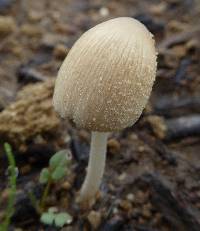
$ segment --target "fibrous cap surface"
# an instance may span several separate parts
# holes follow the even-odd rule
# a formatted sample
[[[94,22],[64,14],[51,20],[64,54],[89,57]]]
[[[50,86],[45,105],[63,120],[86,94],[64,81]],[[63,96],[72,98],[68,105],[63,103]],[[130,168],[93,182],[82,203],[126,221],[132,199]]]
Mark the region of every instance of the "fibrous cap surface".
[[[109,20],[96,26],[84,33],[74,45],[68,55],[65,59],[59,71],[54,92],[53,103],[56,110],[62,117],[72,119],[78,127],[85,128],[94,131],[106,132],[120,130],[135,123],[141,114],[148,100],[156,74],[156,54],[154,42],[152,35],[143,24],[132,18],[122,17]]]

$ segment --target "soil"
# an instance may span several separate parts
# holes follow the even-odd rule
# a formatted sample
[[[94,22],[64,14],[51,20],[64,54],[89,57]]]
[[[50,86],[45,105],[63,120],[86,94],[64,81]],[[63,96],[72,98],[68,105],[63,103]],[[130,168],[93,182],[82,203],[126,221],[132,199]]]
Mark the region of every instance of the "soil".
[[[38,1],[24,0],[0,0],[0,163],[0,189],[1,193],[0,218],[2,219],[8,196],[8,186],[6,172],[8,164],[3,147],[3,142],[9,142],[12,146],[19,173],[17,180],[17,193],[14,211],[9,230],[22,231],[28,230],[33,231],[51,231],[55,230],[72,231],[87,230],[110,231],[169,231],[173,230],[186,231],[193,231],[200,230],[200,79],[200,2],[196,0],[93,0],[60,0],[54,1],[42,0]],[[77,128],[69,121],[62,121],[54,111],[51,103],[55,78],[62,62],[73,44],[83,32],[100,22],[119,16],[127,16],[136,18],[145,24],[155,36],[158,53],[158,68],[156,81],[150,100],[138,122],[133,126],[118,133],[109,134],[106,169],[100,191],[97,197],[96,203],[89,208],[80,208],[76,201],[77,193],[83,181],[87,164],[90,139],[90,132]],[[39,199],[44,186],[38,183],[39,174],[42,168],[46,167],[51,156],[57,151],[64,148],[68,149],[72,154],[73,159],[70,168],[70,174],[61,182],[52,186],[50,195],[47,199],[47,208],[54,207],[61,211],[67,211],[73,218],[72,222],[61,229],[51,226],[46,226],[41,223],[38,215],[30,201],[27,193],[30,189]]]

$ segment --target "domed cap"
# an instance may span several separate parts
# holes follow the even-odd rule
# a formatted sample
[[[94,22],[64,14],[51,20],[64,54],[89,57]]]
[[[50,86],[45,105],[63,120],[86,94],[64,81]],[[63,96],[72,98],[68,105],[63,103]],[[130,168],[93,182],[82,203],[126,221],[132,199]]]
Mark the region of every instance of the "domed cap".
[[[154,42],[152,35],[143,24],[134,19],[126,17],[121,17],[110,20],[100,24],[85,32],[73,46],[63,63],[59,71],[54,92],[53,103],[56,111],[64,118],[72,119],[78,127],[86,128],[92,131],[106,132],[120,130],[135,123],[141,114],[149,97],[155,77],[156,69],[156,54]]]

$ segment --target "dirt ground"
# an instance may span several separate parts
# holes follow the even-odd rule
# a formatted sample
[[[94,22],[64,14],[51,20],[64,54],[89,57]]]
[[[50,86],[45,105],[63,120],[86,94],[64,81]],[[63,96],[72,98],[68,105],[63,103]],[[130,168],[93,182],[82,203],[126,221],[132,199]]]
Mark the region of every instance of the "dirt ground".
[[[55,1],[43,0],[0,0],[0,164],[0,189],[1,193],[0,218],[2,218],[8,196],[6,175],[7,162],[3,148],[3,143],[8,142],[12,145],[19,172],[17,180],[17,195],[10,230],[21,231],[61,230],[66,231],[92,230],[105,231],[174,231],[200,231],[200,225],[200,46],[200,0],[116,0],[59,0]],[[52,107],[52,98],[54,83],[59,67],[73,44],[83,32],[100,22],[119,16],[127,16],[136,18],[145,24],[155,36],[158,53],[158,68],[156,82],[154,86],[151,98],[140,119],[134,126],[117,133],[109,134],[106,169],[101,187],[101,192],[97,201],[91,209],[81,210],[74,200],[85,176],[85,169],[87,165],[90,140],[90,132],[76,128],[71,122],[62,120],[57,116]],[[42,186],[38,182],[39,173],[42,168],[47,166],[49,158],[58,150],[64,148],[69,149],[73,157],[69,176],[61,182],[52,186],[50,195],[48,199],[47,207],[55,207],[60,211],[67,211],[73,218],[72,222],[61,229],[43,225],[40,220],[27,195],[27,191],[32,190],[37,197],[41,196]]]

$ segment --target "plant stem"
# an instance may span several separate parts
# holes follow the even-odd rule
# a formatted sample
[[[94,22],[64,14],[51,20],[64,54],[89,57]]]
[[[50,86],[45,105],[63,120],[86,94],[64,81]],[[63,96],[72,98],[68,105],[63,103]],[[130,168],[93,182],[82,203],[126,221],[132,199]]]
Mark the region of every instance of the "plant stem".
[[[15,160],[13,155],[11,146],[7,143],[5,143],[4,147],[5,149],[9,164],[10,170],[9,183],[10,189],[9,187],[9,192],[8,205],[5,212],[5,219],[1,227],[1,231],[7,231],[8,229],[9,223],[10,225],[10,220],[13,214],[14,210],[14,206],[16,191],[16,177],[17,179],[16,172],[16,165]]]
[[[40,204],[40,210],[43,211],[44,211],[45,205],[45,201],[49,193],[49,190],[52,182],[51,179],[49,179],[46,185],[41,199]]]
[[[108,133],[96,132],[92,132],[91,143],[91,145],[89,157],[89,162],[86,177],[81,189],[80,193],[79,202],[81,202],[88,201],[94,197],[99,188],[104,171],[106,158],[106,151],[107,143]]]
[[[40,206],[38,203],[38,201],[33,192],[28,192],[28,194],[27,194],[31,202],[31,203],[37,212],[37,213],[41,215],[42,213]]]

